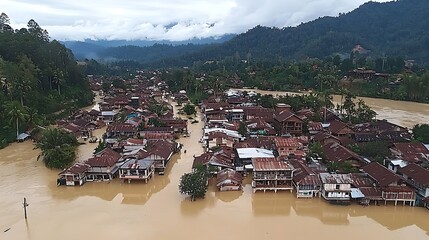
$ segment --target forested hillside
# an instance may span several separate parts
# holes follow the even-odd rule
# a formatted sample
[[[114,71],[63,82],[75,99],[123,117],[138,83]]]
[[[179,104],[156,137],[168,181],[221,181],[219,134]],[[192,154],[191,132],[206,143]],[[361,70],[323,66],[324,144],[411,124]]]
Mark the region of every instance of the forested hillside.
[[[89,89],[89,85],[83,76],[82,69],[77,65],[72,53],[56,40],[50,41],[48,32],[40,27],[34,20],[29,20],[28,27],[14,30],[9,24],[9,18],[3,12],[0,17],[0,103],[0,126],[0,145],[4,145],[5,143],[14,139],[17,133],[31,128],[38,124],[48,124],[54,117],[51,113],[62,112],[86,105],[92,101],[92,94]]]
[[[258,26],[222,44],[211,44],[200,50],[201,46],[190,45],[186,46],[157,46],[141,49],[132,47],[112,48],[103,52],[104,59],[110,57],[120,60],[134,60],[142,62],[157,61],[157,66],[191,66],[195,61],[214,60],[219,60],[229,56],[238,56],[242,59],[279,61],[290,60],[299,60],[316,57],[321,58],[337,54],[350,54],[353,47],[359,44],[368,51],[371,56],[400,56],[407,59],[413,59],[422,64],[427,64],[429,60],[429,13],[429,0],[399,0],[391,2],[383,3],[369,2],[349,13],[342,13],[337,17],[324,17],[298,26],[281,29]],[[141,54],[148,54],[147,58]]]

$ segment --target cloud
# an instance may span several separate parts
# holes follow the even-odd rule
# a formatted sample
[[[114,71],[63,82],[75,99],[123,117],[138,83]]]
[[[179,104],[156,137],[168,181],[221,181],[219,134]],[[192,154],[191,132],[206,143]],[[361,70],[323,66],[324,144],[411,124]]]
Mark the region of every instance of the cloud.
[[[271,0],[264,1],[256,0],[123,0],[74,0],[70,1],[60,0],[1,0],[0,9],[10,16],[13,28],[25,27],[30,18],[36,20],[42,28],[47,29],[51,37],[61,40],[106,39],[121,39],[134,40],[139,39],[162,40],[186,40],[192,38],[216,37],[229,33],[241,33],[257,25],[280,27],[295,26],[322,16],[336,16],[340,13],[349,12],[365,2],[365,0]]]

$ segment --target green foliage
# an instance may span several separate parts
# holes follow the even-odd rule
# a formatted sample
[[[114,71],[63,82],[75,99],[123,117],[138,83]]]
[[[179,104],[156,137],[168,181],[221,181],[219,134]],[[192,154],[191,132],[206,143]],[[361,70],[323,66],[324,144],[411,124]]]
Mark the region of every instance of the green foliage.
[[[200,166],[193,170],[195,171],[190,173],[186,173],[181,177],[179,187],[179,191],[181,194],[185,194],[190,196],[192,201],[194,201],[198,198],[204,198],[207,191],[207,185],[209,174],[209,173],[208,169],[204,166]]]
[[[94,154],[95,154],[103,150],[107,147],[107,143],[104,139],[101,141],[99,141],[97,146],[94,150]]]
[[[42,137],[36,145],[36,147],[41,149],[44,163],[47,167],[52,168],[62,169],[70,165],[74,161],[76,156],[75,151],[78,143],[75,136],[62,130],[55,128],[48,128],[44,130]]]
[[[148,125],[156,127],[164,127],[167,125],[158,118],[150,118],[148,121]]]
[[[52,113],[65,109],[74,109],[90,104],[93,97],[88,84],[82,73],[82,69],[77,65],[71,53],[57,41],[49,41],[49,36],[46,30],[42,29],[34,20],[30,20],[27,27],[14,31],[9,25],[10,20],[3,12],[0,16],[0,103],[0,124],[3,128],[0,132],[0,141],[7,142],[14,140],[9,137],[10,129],[14,127],[21,131],[42,124],[49,124],[49,120],[54,120],[57,116]],[[14,121],[10,122],[11,114],[6,113],[6,106],[15,105],[17,101],[22,106],[20,117],[13,117]]]
[[[329,162],[328,165],[327,163],[328,171],[332,172],[341,173],[353,173],[358,172],[358,169],[352,165],[352,163],[348,161],[343,161],[345,162],[338,162],[340,163],[333,162]]]
[[[414,126],[412,130],[414,138],[419,141],[426,144],[429,144],[429,124],[418,124]]]
[[[196,113],[196,109],[194,105],[188,103],[188,104],[185,105],[182,109],[187,115],[191,115]]]
[[[381,141],[375,141],[373,142],[368,142],[359,144],[361,145],[353,144],[349,147],[349,148],[360,155],[367,157],[382,164],[383,164],[384,159],[390,155],[390,151],[388,146],[385,142]]]
[[[244,122],[240,122],[239,125],[238,133],[243,136],[246,136],[248,134],[248,130],[247,127]]]
[[[319,142],[313,142],[315,143],[311,143],[309,147],[310,153],[310,155],[314,156],[315,155],[316,155],[323,158],[321,159],[324,159],[324,154],[322,146]]]
[[[76,157],[75,151],[75,147],[71,146],[67,144],[62,144],[64,145],[60,146],[50,149],[45,150],[43,156],[43,160],[47,168],[63,169],[70,166],[74,161]]]

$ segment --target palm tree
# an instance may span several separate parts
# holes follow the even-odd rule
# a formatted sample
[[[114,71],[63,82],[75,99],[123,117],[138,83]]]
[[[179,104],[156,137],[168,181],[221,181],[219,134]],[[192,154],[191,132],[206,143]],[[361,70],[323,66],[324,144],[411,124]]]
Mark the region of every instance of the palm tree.
[[[10,124],[14,124],[15,122],[16,128],[16,135],[18,138],[19,132],[19,121],[24,121],[27,117],[27,113],[25,109],[21,106],[20,102],[16,101],[12,101],[6,105],[6,113],[7,115],[10,119]]]

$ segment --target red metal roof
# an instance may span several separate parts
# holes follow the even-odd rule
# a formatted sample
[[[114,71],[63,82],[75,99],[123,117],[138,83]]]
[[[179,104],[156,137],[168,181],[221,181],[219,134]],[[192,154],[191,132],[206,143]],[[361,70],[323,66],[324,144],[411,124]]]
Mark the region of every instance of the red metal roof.
[[[373,162],[361,168],[365,172],[369,175],[382,187],[386,187],[390,185],[391,184],[396,184],[402,180],[403,179],[377,162]]]
[[[426,169],[416,164],[412,163],[402,168],[398,169],[398,172],[410,178],[415,182],[426,186],[429,186],[429,170]]]

